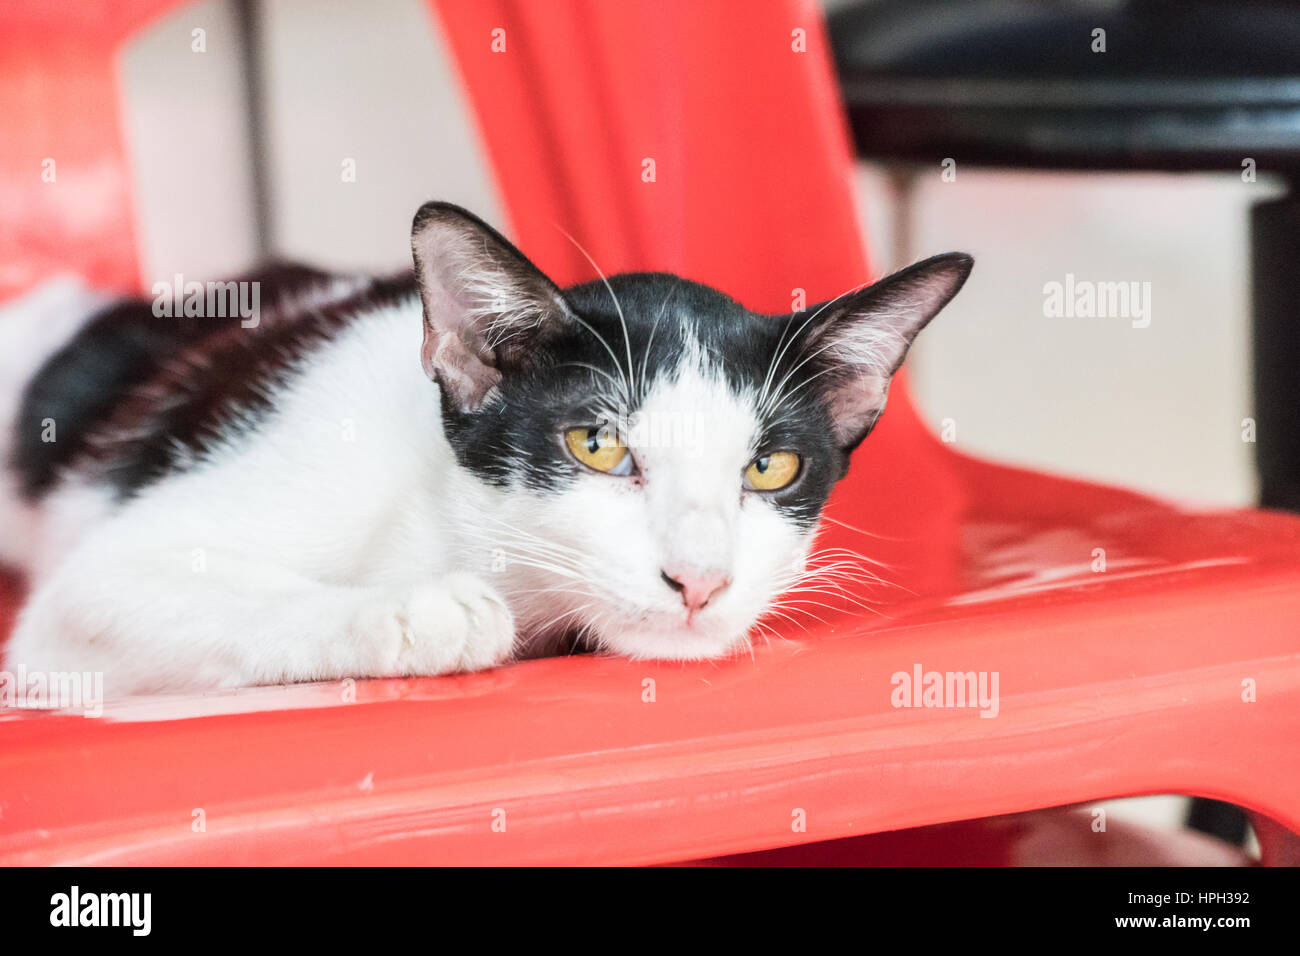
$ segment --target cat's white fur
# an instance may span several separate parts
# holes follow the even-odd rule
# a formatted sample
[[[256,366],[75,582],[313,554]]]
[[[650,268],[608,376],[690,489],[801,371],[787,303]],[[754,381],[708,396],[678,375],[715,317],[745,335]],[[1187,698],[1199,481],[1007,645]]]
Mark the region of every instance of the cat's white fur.
[[[709,428],[669,428],[673,440],[635,449],[642,477],[627,481],[591,473],[553,496],[488,486],[458,465],[443,434],[437,392],[420,365],[421,305],[414,299],[361,318],[309,360],[252,437],[233,431],[227,444],[120,506],[97,487],[66,481],[35,512],[2,487],[3,554],[29,571],[34,592],[7,647],[6,665],[44,671],[104,671],[106,694],[114,695],[372,675],[436,674],[487,667],[518,651],[515,638],[557,622],[581,625],[606,649],[633,656],[680,659],[715,656],[744,641],[748,628],[807,553],[808,538],[757,496],[742,494],[739,477],[753,456],[757,427],[752,401],[734,395],[698,349],[687,349],[675,376],[656,384],[641,412],[662,422],[691,422],[708,409]],[[50,328],[50,310],[30,302],[0,317],[5,335],[47,343],[22,352],[26,369],[4,369],[0,410],[11,421],[22,383],[74,326]],[[677,565],[726,569],[733,583],[691,616],[660,571]]]

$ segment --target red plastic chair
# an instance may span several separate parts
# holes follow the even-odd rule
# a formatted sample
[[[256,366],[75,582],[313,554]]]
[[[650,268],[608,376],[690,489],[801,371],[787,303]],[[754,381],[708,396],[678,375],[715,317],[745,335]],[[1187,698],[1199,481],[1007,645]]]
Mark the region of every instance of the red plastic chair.
[[[687,861],[1145,793],[1185,793],[1233,801],[1280,823],[1263,833],[1266,858],[1283,862],[1300,821],[1300,646],[1300,520],[1251,510],[1193,515],[1135,494],[988,464],[954,454],[926,431],[902,387],[833,499],[823,545],[851,548],[886,563],[898,587],[863,591],[887,616],[843,610],[736,660],[685,666],[592,657],[540,660],[464,677],[301,686],[117,702],[98,721],[63,715],[0,714],[0,863],[645,863]],[[796,287],[816,302],[868,278],[851,199],[851,160],[816,6],[808,2],[497,3],[438,3],[521,246],[562,281],[589,278],[592,268],[555,225],[571,232],[604,270],[666,268],[724,288],[757,310],[787,310]],[[1000,712],[893,707],[891,675],[923,669],[999,673]],[[67,266],[83,251],[71,220],[49,235],[49,258]],[[5,123],[36,122],[23,86],[0,86]],[[64,24],[63,49],[102,50],[99,35]],[[122,169],[120,142],[101,138],[104,163]],[[56,111],[52,134],[71,135],[74,117]],[[88,70],[100,55],[57,59]],[[492,52],[495,29],[505,29],[506,52]],[[6,37],[24,24],[0,13]],[[839,862],[860,842],[835,843]],[[21,40],[3,51],[22,60]],[[1092,570],[1102,548],[1107,571]]]

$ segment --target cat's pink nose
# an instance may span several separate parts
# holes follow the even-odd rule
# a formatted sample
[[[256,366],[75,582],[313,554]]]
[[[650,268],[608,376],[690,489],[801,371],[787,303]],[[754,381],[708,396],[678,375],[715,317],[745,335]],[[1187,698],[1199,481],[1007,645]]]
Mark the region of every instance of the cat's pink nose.
[[[700,569],[687,566],[679,566],[668,569],[661,570],[662,579],[671,588],[680,593],[684,604],[689,611],[695,611],[702,608],[731,583],[731,577],[724,571],[713,569]]]

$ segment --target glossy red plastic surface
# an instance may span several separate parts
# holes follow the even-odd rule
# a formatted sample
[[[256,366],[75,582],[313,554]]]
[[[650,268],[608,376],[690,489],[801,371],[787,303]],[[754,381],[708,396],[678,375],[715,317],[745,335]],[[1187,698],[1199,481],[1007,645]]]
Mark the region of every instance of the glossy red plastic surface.
[[[455,678],[300,686],[116,702],[98,720],[59,714],[0,714],[0,861],[130,863],[649,863],[697,859],[1141,793],[1180,792],[1230,799],[1300,829],[1300,520],[1252,511],[1192,515],[1127,492],[985,464],[953,453],[931,437],[900,387],[878,432],[864,445],[834,498],[824,542],[883,560],[893,586],[862,589],[881,614],[831,610],[734,660],[684,666],[593,657],[541,660]],[[756,309],[787,310],[798,287],[814,302],[869,279],[852,212],[851,161],[815,6],[804,3],[447,3],[439,5],[521,245],[564,281],[590,277],[591,267],[555,224],[570,232],[605,271],[665,267],[723,287]],[[893,707],[891,675],[924,670],[998,672],[998,716],[972,710]],[[505,29],[506,53],[492,52],[494,29]],[[644,159],[655,159],[655,182],[643,182]],[[792,50],[796,30],[806,31],[807,52]]]
[[[0,302],[59,272],[77,272],[100,287],[128,290],[138,286],[129,168],[121,132],[116,58],[123,41],[167,9],[177,0],[116,0],[99,4],[85,0],[51,0],[40,3],[12,2],[0,6],[0,129],[5,143],[0,151]]]

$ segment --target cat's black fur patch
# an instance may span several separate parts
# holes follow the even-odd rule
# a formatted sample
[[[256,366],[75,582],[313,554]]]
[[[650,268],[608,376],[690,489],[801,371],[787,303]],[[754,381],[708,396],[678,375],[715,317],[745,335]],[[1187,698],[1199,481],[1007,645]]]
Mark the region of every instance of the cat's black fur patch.
[[[21,492],[30,499],[37,499],[56,484],[60,470],[70,466],[84,455],[93,429],[111,417],[124,396],[136,385],[151,378],[168,358],[218,329],[191,317],[164,322],[154,318],[149,302],[125,301],[109,307],[90,320],[73,340],[51,356],[26,387],[17,420],[13,448],[13,464],[19,476]],[[54,427],[53,440],[46,433],[47,423]]]
[[[382,304],[416,294],[412,277],[368,281],[331,300],[302,307],[303,298],[329,286],[332,276],[306,267],[283,263],[242,277],[238,281],[260,282],[260,312],[256,329],[243,329],[240,317],[156,317],[149,299],[120,302],[96,315],[40,368],[26,388],[16,422],[13,462],[23,495],[34,501],[53,488],[66,468],[81,471],[109,486],[119,499],[127,498],[209,447],[223,433],[235,412],[246,422],[255,422],[269,407],[272,384],[315,347],[333,337],[352,318]],[[44,421],[53,420],[57,440],[44,441]]]

